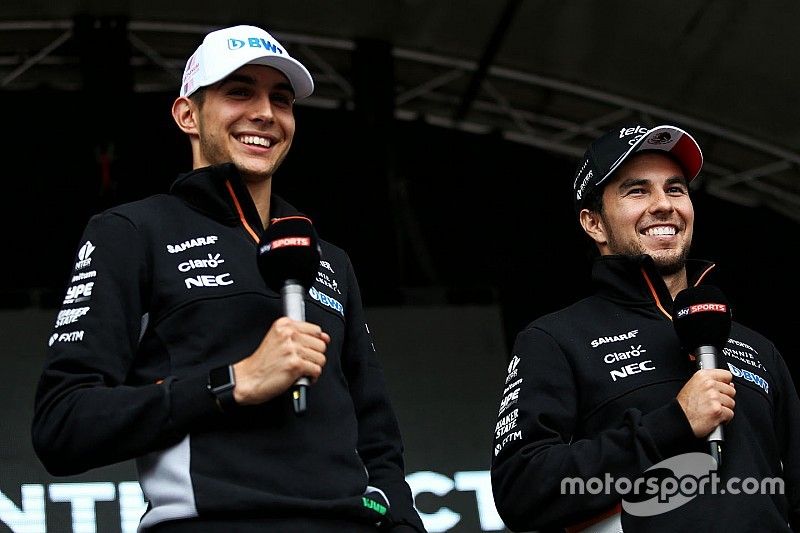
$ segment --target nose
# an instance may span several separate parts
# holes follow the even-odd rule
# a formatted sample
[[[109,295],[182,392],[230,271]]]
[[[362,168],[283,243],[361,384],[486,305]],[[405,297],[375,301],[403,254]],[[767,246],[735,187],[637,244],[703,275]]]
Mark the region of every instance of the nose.
[[[674,210],[674,207],[671,199],[667,192],[662,190],[657,190],[654,194],[649,210],[654,213],[663,212],[670,212]]]
[[[274,122],[274,115],[270,99],[268,94],[263,94],[255,99],[253,105],[251,119],[256,122],[264,122],[270,124]]]

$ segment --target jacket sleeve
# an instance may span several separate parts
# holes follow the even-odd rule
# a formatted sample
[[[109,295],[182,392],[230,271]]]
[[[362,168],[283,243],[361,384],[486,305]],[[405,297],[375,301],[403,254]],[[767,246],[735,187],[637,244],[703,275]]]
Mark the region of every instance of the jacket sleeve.
[[[346,314],[347,329],[343,354],[346,374],[358,421],[358,452],[367,469],[370,487],[376,488],[384,493],[389,503],[389,511],[398,531],[414,529],[420,532],[426,531],[414,506],[410,488],[405,480],[405,469],[403,455],[403,445],[397,420],[387,392],[383,371],[376,354],[363,310],[359,287],[351,264],[348,259],[348,292]]]
[[[48,352],[36,391],[32,429],[33,447],[46,469],[53,475],[70,475],[132,458],[176,443],[186,435],[190,417],[203,417],[203,412],[213,415],[213,401],[191,397],[202,393],[203,387],[198,379],[179,382],[169,378],[159,383],[128,385],[126,379],[136,354],[149,294],[147,251],[140,234],[127,218],[108,212],[92,217],[84,231],[64,300],[48,342]]]
[[[689,423],[676,399],[646,414],[629,408],[621,425],[584,438],[572,438],[579,430],[578,401],[580,390],[566,356],[557,342],[541,329],[530,327],[516,336],[495,428],[491,472],[493,492],[499,514],[509,528],[516,531],[567,527],[601,514],[620,502],[620,496],[612,494],[570,494],[567,478],[604,480],[606,476],[635,478],[650,465],[674,454],[680,446],[694,439]]]
[[[775,349],[774,355],[777,372],[776,378],[779,385],[780,396],[777,400],[775,422],[775,430],[781,450],[781,457],[785,487],[785,492],[789,506],[789,522],[793,531],[800,531],[800,400],[791,374],[781,354]]]

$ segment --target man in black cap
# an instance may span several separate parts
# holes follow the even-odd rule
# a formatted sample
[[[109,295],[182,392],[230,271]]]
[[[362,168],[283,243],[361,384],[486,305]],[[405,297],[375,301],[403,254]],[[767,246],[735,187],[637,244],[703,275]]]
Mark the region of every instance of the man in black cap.
[[[591,143],[573,178],[574,205],[582,229],[599,252],[591,270],[596,293],[568,307],[535,320],[517,335],[503,388],[494,438],[491,473],[494,497],[500,515],[512,530],[581,531],[789,531],[800,526],[800,400],[784,360],[769,339],[733,321],[725,335],[715,368],[698,369],[689,350],[682,346],[672,321],[680,311],[674,304],[675,296],[690,287],[706,286],[714,264],[688,259],[695,217],[688,186],[702,168],[702,152],[692,136],[676,126],[631,124],[612,130]],[[706,438],[719,427],[725,428],[724,461],[712,461]]]

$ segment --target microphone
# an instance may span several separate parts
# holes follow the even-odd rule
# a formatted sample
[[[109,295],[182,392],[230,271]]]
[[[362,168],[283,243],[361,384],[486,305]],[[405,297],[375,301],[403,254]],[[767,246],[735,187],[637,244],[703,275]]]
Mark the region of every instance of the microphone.
[[[310,219],[303,216],[291,216],[272,219],[260,240],[257,250],[257,262],[259,270],[268,287],[281,294],[284,315],[296,321],[305,321],[304,294],[308,292],[317,275],[321,252],[316,232]],[[308,377],[300,377],[293,386],[291,392],[295,414],[302,415],[307,409],[307,389],[310,383]]]
[[[697,369],[708,369],[717,368],[717,357],[727,341],[731,327],[732,315],[729,303],[720,289],[711,285],[703,285],[684,289],[677,294],[674,303],[673,323],[683,348],[696,356]],[[721,465],[723,434],[723,429],[720,424],[707,437],[712,457],[716,460],[718,466]]]

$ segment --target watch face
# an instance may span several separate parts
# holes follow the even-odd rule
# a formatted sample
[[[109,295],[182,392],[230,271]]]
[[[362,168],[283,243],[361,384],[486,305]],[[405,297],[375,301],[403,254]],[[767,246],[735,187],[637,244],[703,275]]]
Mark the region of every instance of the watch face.
[[[234,381],[233,369],[231,365],[225,365],[225,366],[214,368],[209,373],[209,387],[212,392],[216,393],[224,391],[234,387],[235,382]]]

